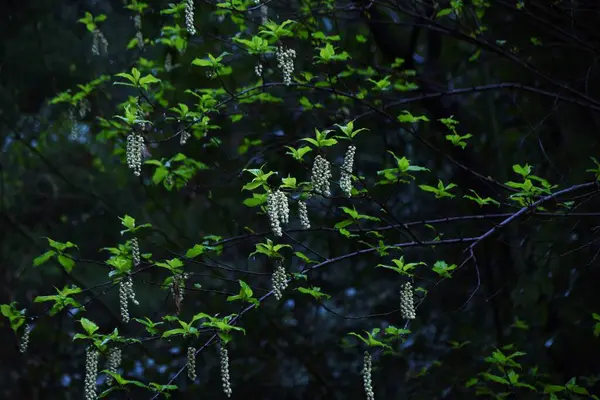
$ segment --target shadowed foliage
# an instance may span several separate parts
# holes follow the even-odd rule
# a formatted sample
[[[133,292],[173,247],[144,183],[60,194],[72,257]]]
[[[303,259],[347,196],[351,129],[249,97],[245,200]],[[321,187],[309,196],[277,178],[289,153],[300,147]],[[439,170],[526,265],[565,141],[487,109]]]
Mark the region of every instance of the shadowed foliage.
[[[0,247],[0,341],[0,399],[85,399],[225,398],[274,399],[599,399],[600,326],[598,213],[600,78],[600,5],[593,1],[489,0],[265,0],[156,0],[6,1],[0,14]]]

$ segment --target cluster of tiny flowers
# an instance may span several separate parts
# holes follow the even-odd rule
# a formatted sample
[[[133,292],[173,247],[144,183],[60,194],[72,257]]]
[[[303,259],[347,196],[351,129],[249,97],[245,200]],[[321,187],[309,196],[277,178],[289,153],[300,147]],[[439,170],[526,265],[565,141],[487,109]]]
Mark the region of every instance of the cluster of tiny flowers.
[[[79,134],[77,128],[76,110],[72,105],[69,109],[68,113],[68,117],[70,125],[70,139],[73,140],[77,140],[79,136]]]
[[[138,31],[141,30],[142,24],[141,17],[142,16],[138,14],[136,15],[135,15],[133,19],[134,19],[134,26]]]
[[[351,197],[352,187],[352,172],[356,147],[352,145],[348,147],[348,148],[343,161],[340,182],[340,186],[343,192],[347,197]]]
[[[364,364],[362,372],[363,380],[366,396],[368,400],[374,400],[374,393],[372,385],[372,380],[371,376],[372,370],[372,362],[371,355],[365,350],[364,357]]]
[[[286,272],[283,264],[279,261],[275,270],[272,276],[272,285],[273,293],[276,299],[279,300],[283,297],[283,292],[287,287],[288,283],[287,282]]]
[[[106,369],[111,372],[116,374],[121,363],[122,357],[122,353],[121,349],[115,347],[110,349],[107,358]],[[113,376],[108,375],[105,382],[109,385],[112,385],[113,381]]]
[[[403,318],[408,319],[415,319],[416,317],[414,302],[413,291],[412,286],[410,282],[403,283],[402,289],[400,293],[400,302],[401,314]]]
[[[127,323],[130,319],[128,304],[129,298],[135,305],[139,305],[139,303],[135,297],[135,293],[133,287],[133,280],[131,276],[132,275],[128,275],[120,281],[119,288],[119,294],[121,315],[123,322]]]
[[[98,371],[98,367],[99,353],[96,348],[89,346],[86,351],[86,364],[85,387],[85,396],[86,400],[96,400],[96,383]]]
[[[144,46],[144,40],[143,35],[140,29],[136,33],[135,37],[139,48]]]
[[[221,373],[223,390],[227,397],[230,397],[232,393],[231,382],[230,384],[229,363],[228,351],[223,344],[220,348],[220,353]]]
[[[132,133],[127,136],[126,159],[129,168],[134,170],[134,174],[137,176],[141,176],[142,156],[144,144],[144,139],[141,134]]]
[[[302,201],[298,201],[298,208],[299,216],[302,228],[305,229],[310,229],[311,225],[308,217],[308,213],[307,206],[306,202]]]
[[[267,199],[267,211],[271,226],[274,235],[280,237],[283,235],[282,226],[289,222],[289,204],[287,196],[281,190],[277,190],[273,192],[269,192]]]
[[[188,376],[191,381],[195,381],[196,377],[195,359],[195,355],[196,349],[193,347],[188,347],[187,358],[187,372]]]
[[[82,100],[79,106],[79,110],[78,110],[80,118],[84,118],[91,109],[89,101],[87,99],[83,99],[85,100]]]
[[[261,63],[259,63],[255,66],[254,71],[255,73],[258,77],[262,77],[263,69],[263,67]]]
[[[171,292],[176,302],[180,303],[183,301],[185,292],[185,282],[189,276],[186,272],[182,274],[174,275],[173,281],[170,286]]]
[[[191,136],[190,132],[184,131],[180,133],[180,145],[182,145],[182,146],[186,144],[188,140]]]
[[[296,54],[293,49],[285,49],[281,46],[277,48],[276,54],[278,66],[281,70],[283,75],[283,80],[284,84],[289,85],[291,84],[291,78],[294,71],[294,61]]]
[[[26,352],[28,347],[30,336],[31,328],[29,324],[25,324],[25,329],[21,338],[19,346],[20,353],[22,353],[22,354]]]
[[[95,29],[92,34],[93,35],[92,48],[92,54],[96,56],[100,55],[101,52],[107,55],[108,51],[108,41],[104,35],[99,29]]]
[[[194,24],[194,0],[186,0],[185,9],[185,16],[186,28],[188,32],[191,36],[196,34],[196,30]]]
[[[132,258],[134,266],[138,266],[140,263],[140,254],[139,243],[136,237],[131,240],[131,244]]]
[[[324,158],[319,155],[318,154],[314,161],[311,176],[311,181],[315,191],[316,192],[324,196],[331,196],[330,185],[330,180],[332,176],[330,163]]]
[[[264,5],[261,5],[260,8],[261,19],[261,23],[262,25],[266,25],[268,21],[268,6]]]
[[[165,58],[164,65],[164,67],[166,72],[170,72],[172,69],[172,55],[169,53],[168,52]]]
[[[277,189],[276,194],[278,197],[278,215],[281,225],[289,224],[289,217],[290,213],[289,206],[289,202],[287,196],[281,191]]]

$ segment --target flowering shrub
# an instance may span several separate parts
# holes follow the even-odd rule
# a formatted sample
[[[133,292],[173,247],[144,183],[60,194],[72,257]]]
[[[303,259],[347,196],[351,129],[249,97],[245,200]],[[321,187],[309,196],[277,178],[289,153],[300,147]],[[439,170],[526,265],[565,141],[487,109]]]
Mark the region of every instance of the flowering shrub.
[[[51,80],[58,89],[33,122],[24,117],[9,130],[11,139],[5,143],[7,162],[2,161],[0,211],[10,227],[6,247],[16,260],[28,259],[10,279],[25,282],[14,290],[9,285],[1,311],[25,366],[35,368],[46,358],[71,360],[69,365],[30,375],[52,389],[59,376],[65,398],[84,394],[86,399],[237,395],[250,398],[351,398],[357,393],[361,374],[365,398],[471,398],[479,394],[496,398],[594,398],[593,350],[562,354],[552,343],[586,341],[586,349],[594,348],[600,317],[592,312],[597,274],[593,271],[598,250],[595,205],[600,165],[594,157],[597,136],[576,137],[584,151],[568,157],[567,134],[556,134],[557,125],[569,125],[557,116],[550,130],[554,144],[537,130],[549,113],[579,107],[587,112],[600,111],[600,100],[594,100],[595,58],[576,58],[585,65],[585,78],[566,83],[533,61],[544,51],[542,33],[528,34],[546,23],[528,24],[526,41],[500,28],[532,16],[536,9],[521,1],[505,6],[487,2],[277,1],[227,0],[226,1],[124,2],[122,10],[102,0],[81,11],[74,5],[60,5],[65,16],[75,7],[79,18],[72,27],[87,51],[76,56],[86,61],[84,72],[67,88],[64,80]],[[587,24],[565,23],[552,40],[566,40],[569,48],[581,47],[594,54],[594,42],[578,30]],[[533,74],[532,82],[486,82],[521,75],[504,71],[504,61]],[[564,372],[556,366],[570,359],[591,358]],[[21,207],[20,200],[35,193],[35,207]],[[37,398],[33,395],[0,392],[3,398]],[[32,242],[12,248],[13,236]],[[556,8],[578,19],[573,9]],[[33,218],[20,213],[43,210]],[[18,221],[24,217],[35,230]]]

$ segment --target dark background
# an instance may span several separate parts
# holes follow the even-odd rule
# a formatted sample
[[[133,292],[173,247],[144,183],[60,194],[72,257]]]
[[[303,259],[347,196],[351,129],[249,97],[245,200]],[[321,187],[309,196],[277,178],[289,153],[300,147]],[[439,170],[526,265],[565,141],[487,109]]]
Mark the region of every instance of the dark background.
[[[0,303],[19,302],[33,328],[27,354],[18,354],[18,339],[4,318],[0,320],[0,399],[73,399],[83,397],[85,346],[71,337],[82,329],[76,321],[83,315],[95,321],[105,334],[117,327],[122,335],[143,339],[149,336],[138,323],[121,324],[116,286],[108,283],[107,253],[98,250],[124,243],[119,218],[127,214],[156,228],[140,238],[140,249],[157,261],[180,256],[208,235],[222,236],[224,250],[186,263],[186,271],[192,273],[180,317],[187,322],[198,312],[223,315],[240,312],[240,304],[225,299],[239,290],[238,279],[249,282],[258,298],[270,291],[272,264],[264,256],[248,257],[258,243],[271,236],[267,217],[241,203],[250,193],[240,189],[251,177],[241,169],[261,167],[280,174],[268,181],[275,186],[287,175],[309,182],[313,150],[301,164],[285,154],[287,145],[298,147],[298,139],[356,118],[355,127],[369,129],[356,137],[355,187],[368,190],[348,200],[335,185],[332,199],[314,198],[309,201],[312,230],[301,231],[295,214],[282,242],[316,260],[351,255],[309,273],[308,282],[293,282],[281,302],[269,297],[258,309],[245,313],[239,322],[248,334],[237,334],[229,349],[234,399],[364,399],[361,374],[364,347],[347,333],[404,324],[399,312],[399,287],[407,278],[374,266],[403,256],[407,262],[423,262],[414,279],[420,305],[406,342],[393,344],[393,355],[374,351],[373,383],[376,399],[474,399],[476,390],[509,394],[510,398],[548,398],[547,385],[563,385],[573,377],[590,393],[598,393],[599,339],[594,334],[593,312],[600,313],[597,227],[599,219],[596,187],[591,186],[548,201],[477,243],[474,257],[443,283],[430,267],[439,259],[460,266],[470,255],[464,250],[477,238],[520,209],[503,183],[520,180],[512,165],[533,165],[532,173],[563,189],[594,180],[592,156],[598,155],[600,6],[593,1],[527,1],[466,1],[459,19],[452,15],[437,18],[430,2],[394,1],[270,1],[268,16],[279,23],[287,19],[298,21],[299,30],[342,36],[335,46],[350,53],[351,60],[322,65],[313,58],[325,43],[297,34],[282,41],[297,52],[295,82],[307,71],[318,77],[305,85],[282,86],[275,58],[261,56],[265,71],[265,91],[281,101],[245,103],[230,95],[257,84],[254,67],[258,61],[232,40],[244,23],[246,40],[258,32],[259,10],[219,18],[213,1],[196,2],[195,34],[181,53],[156,39],[168,37],[163,27],[178,24],[185,39],[184,19],[159,13],[168,7],[167,1],[150,1],[141,18],[145,46],[126,47],[136,35],[132,12],[119,1],[4,1],[0,13],[0,227]],[[153,126],[146,132],[148,159],[168,159],[181,152],[209,167],[190,176],[180,190],[152,184],[153,166],[145,166],[139,179],[125,166],[125,133],[105,128],[98,120],[124,113],[119,105],[136,92],[114,84],[114,74],[135,66],[162,79],[164,92],[148,94],[156,107],[145,110]],[[165,384],[185,363],[186,342],[177,336],[171,340],[148,340],[123,348],[123,377]],[[220,89],[214,97],[225,104],[209,121],[219,129],[197,130],[184,148],[174,136],[184,124],[164,118],[177,103],[198,104],[186,89]],[[164,269],[149,268],[133,276],[140,306],[131,308],[133,316],[157,320],[176,311],[170,292],[160,287],[167,274]],[[210,344],[197,358],[198,380],[192,385],[183,373],[174,381],[180,388],[172,398],[222,397],[217,346]],[[506,354],[521,350],[519,378],[537,391],[487,381],[480,373],[499,373],[485,358],[504,345]],[[88,311],[48,317],[46,304],[32,303],[36,296],[49,295],[71,283],[87,290],[76,297]],[[55,260],[34,269],[31,260],[49,249],[45,237],[77,243],[76,268],[68,275]],[[48,104],[59,93],[104,75],[110,78],[86,97],[90,111],[70,119],[68,103]],[[395,167],[389,151],[427,169],[409,184],[376,185],[379,170]],[[92,34],[76,21],[87,11],[108,17],[99,27],[109,42],[108,54],[91,55]],[[233,67],[233,74],[211,78],[191,60],[231,52],[224,64]],[[332,227],[346,218],[340,207],[351,207],[381,220],[348,227],[356,237],[346,238]],[[472,133],[465,150],[444,139],[447,129],[436,120],[451,116],[458,121],[459,134]],[[435,186],[438,179],[456,184],[454,199],[438,199],[417,187],[422,184]],[[417,89],[376,92],[367,77],[377,81],[390,74],[392,82],[414,83]],[[382,257],[376,252],[361,255],[355,252],[379,244],[378,236],[367,231],[376,230],[385,244],[411,244]],[[326,150],[336,180],[346,147],[343,142]],[[317,286],[332,297],[323,304],[293,288]],[[462,197],[471,189],[502,204],[482,207]],[[395,120],[403,109],[432,121],[409,126]],[[131,392],[113,392],[108,398],[151,398],[151,393],[135,387]],[[299,272],[306,264],[285,249],[287,271]],[[355,70],[332,84],[333,89],[318,86],[344,71]],[[563,389],[558,398],[589,398]],[[199,348],[211,337],[203,334],[192,343]],[[167,53],[176,67],[165,72]],[[473,377],[481,382],[469,388],[464,384]],[[436,247],[412,242],[425,242],[441,239]],[[397,57],[405,60],[401,67],[391,67]],[[323,107],[310,109],[300,98]],[[244,140],[258,141],[246,149]],[[411,235],[400,225],[409,222]]]

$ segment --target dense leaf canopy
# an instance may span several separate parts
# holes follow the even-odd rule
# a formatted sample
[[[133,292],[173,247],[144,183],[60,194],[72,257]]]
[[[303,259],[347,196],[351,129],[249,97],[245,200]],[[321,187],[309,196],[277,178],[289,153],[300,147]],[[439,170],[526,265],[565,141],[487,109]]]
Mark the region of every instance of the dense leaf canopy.
[[[589,399],[600,393],[600,323],[598,213],[600,77],[600,5],[594,1],[492,0],[224,0],[6,1],[0,14],[0,205],[1,237],[0,398],[22,399],[85,399],[226,398],[279,399],[425,399],[516,398]]]

